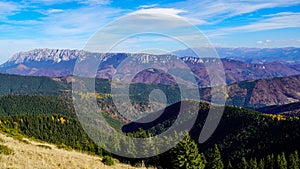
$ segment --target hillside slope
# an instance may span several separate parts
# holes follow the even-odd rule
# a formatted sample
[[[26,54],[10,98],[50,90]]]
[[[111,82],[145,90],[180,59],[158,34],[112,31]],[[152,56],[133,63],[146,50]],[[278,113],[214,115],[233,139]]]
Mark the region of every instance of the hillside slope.
[[[30,140],[23,138],[23,139],[27,140],[27,143],[19,141],[0,133],[0,140],[4,141],[0,143],[0,144],[5,145],[14,150],[14,154],[10,155],[4,155],[0,154],[0,168],[4,169],[9,168],[19,168],[52,169],[56,168],[63,169],[75,169],[73,168],[82,169],[116,169],[135,169],[135,167],[123,164],[117,164],[113,166],[107,166],[102,163],[100,157],[74,151],[70,151],[58,148],[54,145],[46,143],[42,143],[35,141]]]

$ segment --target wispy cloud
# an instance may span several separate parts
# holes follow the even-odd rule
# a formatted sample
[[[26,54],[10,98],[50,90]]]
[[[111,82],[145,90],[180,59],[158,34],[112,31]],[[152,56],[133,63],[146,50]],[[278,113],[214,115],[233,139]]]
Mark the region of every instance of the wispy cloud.
[[[143,5],[139,6],[139,10],[140,9],[153,8],[158,6],[158,4],[152,4],[150,5]]]
[[[147,35],[146,38],[139,39],[137,38],[130,42],[131,46],[135,42],[138,44],[142,44],[141,49],[150,47],[154,49],[161,49],[165,51],[170,51],[170,49],[177,50],[180,45],[182,49],[185,46],[193,47],[197,44],[198,45],[209,44],[208,40],[205,37],[191,22],[190,18],[186,18],[180,15],[186,11],[173,8],[150,8],[148,9],[141,9],[128,14],[118,20],[112,24],[107,26],[100,32],[94,35],[89,44],[85,50],[96,52],[106,52],[113,46],[120,41],[126,40],[132,36],[136,36]],[[199,24],[204,24],[206,21],[195,19],[192,22],[196,22]],[[124,45],[120,48],[125,48]],[[168,38],[161,38],[163,37],[170,37]],[[130,48],[130,44],[129,46],[126,48]],[[133,49],[128,49],[131,51]],[[133,50],[137,50],[136,48]]]
[[[20,36],[30,38],[34,32],[36,36],[39,34],[49,38],[50,40],[57,37],[64,37],[68,38],[70,36],[87,35],[86,39],[100,28],[122,14],[122,11],[123,10],[100,6],[88,6],[77,9],[42,9],[34,9],[38,12],[46,16],[44,16],[38,19],[26,20],[11,20],[5,19],[5,23],[0,25],[0,29],[7,34],[12,35],[17,38],[20,38],[19,34],[23,34]],[[52,0],[51,3],[55,3]]]
[[[12,15],[13,14],[22,8],[21,7],[21,6],[15,3],[11,2],[6,2],[0,1],[0,20],[5,20],[8,15]]]
[[[24,1],[28,4],[43,4],[47,5],[60,4],[72,2],[75,2],[80,4],[95,5],[106,5],[111,3],[111,1],[109,0],[36,0],[32,1]]]
[[[257,0],[251,0],[253,1],[247,0],[243,1],[237,0],[218,0],[214,1],[206,0],[201,1],[195,0],[189,0],[169,5],[179,9],[183,9],[190,12],[186,15],[195,18],[209,20],[214,23],[219,22],[225,19],[235,16],[253,12],[262,9],[279,7],[283,7],[293,5],[300,4],[300,1],[288,0],[284,1],[278,0],[267,0],[263,1]]]
[[[271,17],[257,22],[252,23],[247,25],[229,28],[226,28],[218,31],[221,33],[228,34],[228,33],[245,32],[252,32],[265,30],[280,29],[287,28],[291,28],[300,27],[300,13],[294,13],[288,12],[290,13],[279,13],[272,15],[268,15],[273,17]]]
[[[97,5],[106,5],[111,3],[111,0],[76,0],[80,3],[83,4],[87,4],[92,6]]]
[[[148,18],[155,17],[157,21],[162,20],[164,20],[164,26],[165,24],[167,27],[168,22],[165,22],[166,20],[165,16],[169,16],[174,17],[169,19],[173,19],[176,18],[180,19],[185,20],[191,23],[196,25],[200,25],[206,23],[206,21],[204,20],[199,19],[190,17],[187,17],[181,16],[185,13],[187,13],[187,11],[179,9],[173,8],[152,8],[148,9],[141,9],[134,12],[128,15],[141,15],[144,17],[150,17]],[[159,13],[163,18],[156,17]]]
[[[91,35],[92,34],[104,25],[112,21],[115,17],[119,16],[122,11],[118,9],[115,9],[103,7],[88,7],[75,10],[66,10],[62,12],[53,14],[44,19],[44,25],[41,25],[43,30],[48,34],[53,35],[58,35],[65,36],[70,35],[87,34]]]
[[[49,9],[48,11],[47,9],[47,14],[57,13],[61,13],[65,11],[62,9]]]

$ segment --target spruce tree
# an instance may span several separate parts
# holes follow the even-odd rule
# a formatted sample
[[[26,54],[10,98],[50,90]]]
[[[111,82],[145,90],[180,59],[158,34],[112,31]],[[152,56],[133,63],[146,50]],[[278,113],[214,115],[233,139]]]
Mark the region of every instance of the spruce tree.
[[[258,166],[256,158],[252,159],[250,159],[249,168],[250,169],[258,169]]]
[[[262,159],[259,161],[258,168],[261,169],[265,169],[265,164],[264,159]]]
[[[199,154],[197,145],[196,144],[190,137],[188,134],[187,136],[172,150],[171,155],[173,160],[172,163],[172,168],[181,169],[203,169],[205,168],[206,160],[204,154]]]
[[[248,163],[245,158],[246,157],[242,157],[241,161],[238,165],[238,169],[248,169],[249,168]]]
[[[213,149],[209,154],[208,158],[208,162],[207,167],[211,169],[223,169],[224,167],[224,165],[222,161],[220,152],[217,145],[215,145]]]
[[[289,169],[299,169],[299,159],[298,152],[296,151],[290,155],[289,158]]]
[[[284,152],[280,155],[281,154],[278,154],[277,159],[277,165],[278,169],[287,169],[287,163]]]
[[[275,164],[274,155],[272,154],[273,155],[268,155],[266,160],[265,167],[267,169],[275,169]]]
[[[233,167],[230,160],[229,159],[226,169],[233,169]]]
[[[299,169],[299,158],[298,153],[296,150],[294,153],[290,154],[289,159],[289,163],[288,164],[290,169]]]

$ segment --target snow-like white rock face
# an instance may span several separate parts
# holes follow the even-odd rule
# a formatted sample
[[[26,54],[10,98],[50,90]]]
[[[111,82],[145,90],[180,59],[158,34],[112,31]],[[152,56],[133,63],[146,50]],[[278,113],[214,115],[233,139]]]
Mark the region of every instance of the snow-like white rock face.
[[[123,54],[117,53],[105,53],[107,54],[99,53],[91,53],[86,51],[80,50],[58,49],[50,49],[44,48],[46,49],[35,49],[30,51],[22,52],[17,53],[10,58],[6,63],[1,66],[5,66],[21,64],[32,62],[42,62],[46,61],[55,64],[55,63],[59,63],[63,61],[68,61],[76,59],[78,59],[78,61],[82,61],[88,58],[89,57],[95,57],[101,61],[99,62],[103,62],[112,59],[116,56],[116,59],[121,56],[122,57],[135,57],[138,61],[139,62],[144,63],[155,62],[160,61],[160,56],[153,55],[147,54],[139,54],[121,53]],[[171,58],[165,57],[163,58],[169,60]]]
[[[204,58],[188,57],[183,57],[181,58],[184,62],[188,62],[192,64],[196,64],[207,63],[215,63],[219,64],[221,60],[222,59],[210,58]]]
[[[174,57],[176,59],[180,59],[180,58],[173,55],[157,55],[141,53],[134,53],[136,54],[128,53],[119,54],[117,53],[109,53],[105,54],[97,53],[90,53],[86,51],[80,50],[58,49],[49,49],[45,48],[47,49],[36,49],[29,51],[16,53],[5,63],[9,65],[20,64],[31,62],[35,62],[48,61],[54,63],[59,63],[63,61],[69,61],[75,59],[79,59],[79,61],[85,60],[88,57],[95,57],[100,58],[101,62],[103,62],[118,56],[121,55],[127,57],[131,57],[135,58],[137,62],[142,63],[168,63],[174,61]],[[195,64],[199,63],[203,63],[204,61],[203,59],[191,57],[183,57],[185,58],[181,58],[184,62],[189,61],[187,62],[191,62]]]
[[[81,56],[86,55],[87,52],[86,52],[82,50],[71,50],[65,49],[67,50],[61,49],[37,49],[33,50],[25,52],[20,52],[14,55],[6,62],[11,63],[17,64],[24,63],[30,61],[51,61],[54,63],[58,63],[62,61],[68,61],[74,59],[76,59]]]

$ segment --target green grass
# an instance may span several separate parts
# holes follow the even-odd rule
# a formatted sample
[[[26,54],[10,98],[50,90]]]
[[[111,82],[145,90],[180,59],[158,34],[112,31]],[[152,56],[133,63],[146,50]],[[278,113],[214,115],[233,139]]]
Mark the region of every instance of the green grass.
[[[103,117],[105,118],[108,124],[112,127],[117,130],[121,130],[123,125],[124,125],[123,123],[109,116],[110,115],[106,112],[102,112]]]
[[[63,144],[59,144],[55,145],[57,146],[57,148],[66,150],[70,151],[73,149],[71,147],[66,145],[62,143]]]
[[[102,160],[102,162],[106,165],[110,166],[114,165],[115,161],[114,160],[111,156],[104,156]]]
[[[37,145],[35,146],[41,147],[47,149],[53,149],[49,146],[45,145],[40,144],[42,145]]]
[[[14,151],[8,147],[4,145],[1,145],[0,143],[0,154],[9,155],[14,153]]]

